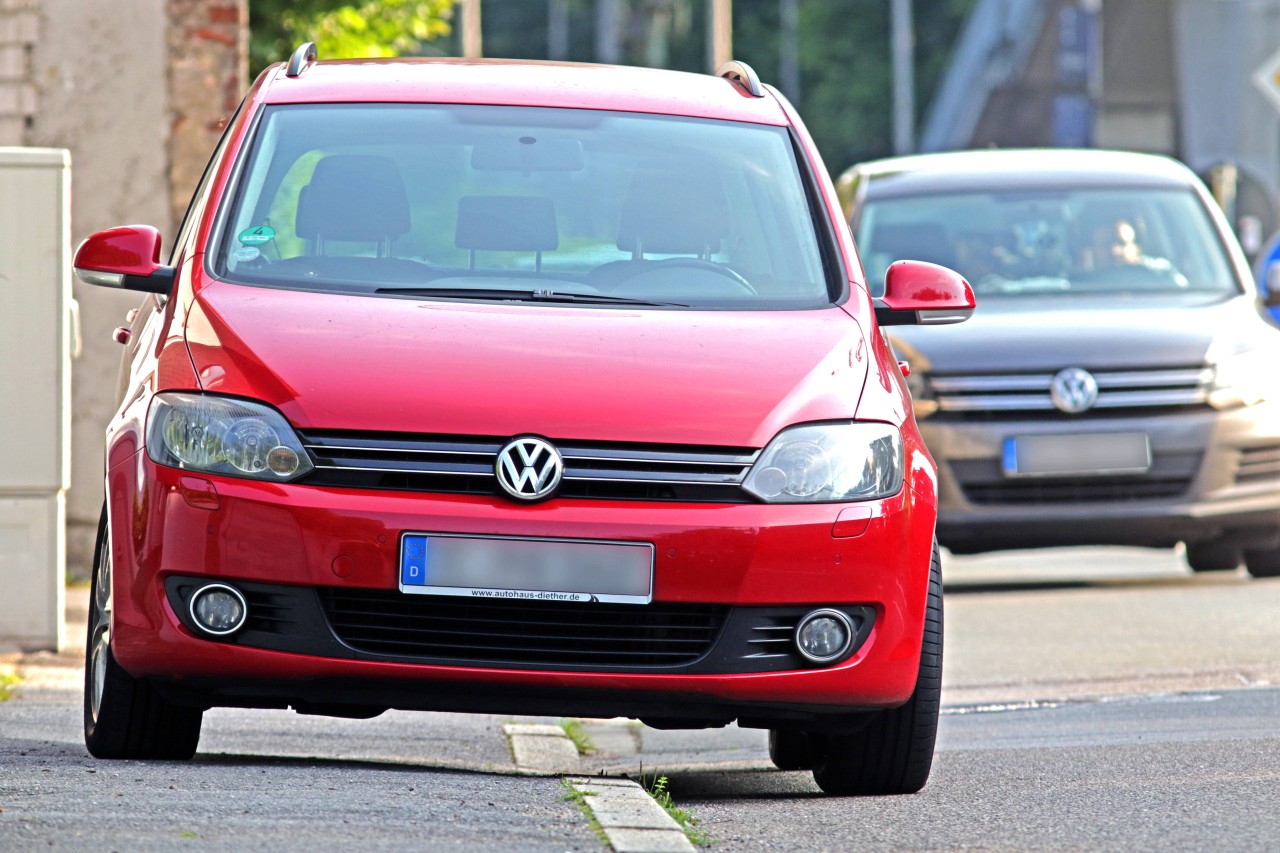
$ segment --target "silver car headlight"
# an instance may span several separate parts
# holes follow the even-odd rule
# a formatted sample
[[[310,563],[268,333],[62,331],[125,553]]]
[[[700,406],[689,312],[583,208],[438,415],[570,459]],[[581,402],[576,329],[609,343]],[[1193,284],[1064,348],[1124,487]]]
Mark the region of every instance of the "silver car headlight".
[[[1274,394],[1275,388],[1274,376],[1279,354],[1271,349],[1242,349],[1218,359],[1214,366],[1214,379],[1208,402],[1216,408],[1229,408],[1254,405],[1261,402]]]
[[[743,483],[743,488],[762,500],[771,503],[845,502],[884,498],[895,494],[902,488],[904,464],[902,439],[898,428],[886,423],[854,422],[801,425],[784,429],[768,445],[752,467]]]
[[[291,480],[312,470],[313,466],[293,429],[279,412],[263,404],[241,400],[196,394],[170,392],[156,395],[149,410],[146,447],[149,457],[156,463],[181,469],[278,482]]]

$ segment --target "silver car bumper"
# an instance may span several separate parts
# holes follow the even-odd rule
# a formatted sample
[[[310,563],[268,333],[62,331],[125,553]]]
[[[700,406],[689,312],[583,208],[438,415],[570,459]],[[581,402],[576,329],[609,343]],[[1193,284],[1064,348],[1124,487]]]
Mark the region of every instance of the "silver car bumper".
[[[1096,544],[1112,544],[1169,547],[1180,541],[1199,542],[1225,538],[1251,545],[1280,545],[1280,404],[1266,403],[1227,411],[1204,409],[1127,417],[997,416],[982,420],[930,418],[920,421],[921,432],[940,469],[938,541],[958,553],[1014,548]],[[1150,465],[1140,472],[1021,475],[1008,470],[1008,441],[1025,437],[1092,436],[1105,443],[1105,436],[1143,434],[1149,438]]]

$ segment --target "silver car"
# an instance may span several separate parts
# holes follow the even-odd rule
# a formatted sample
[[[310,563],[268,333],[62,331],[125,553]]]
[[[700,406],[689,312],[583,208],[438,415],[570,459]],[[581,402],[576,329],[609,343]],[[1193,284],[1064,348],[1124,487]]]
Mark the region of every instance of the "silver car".
[[[897,158],[855,166],[838,183],[870,281],[879,282],[892,261],[908,258],[951,266],[970,280],[979,308],[964,327],[921,330],[902,326],[887,331],[908,368],[919,426],[940,470],[938,540],[956,553],[1048,546],[1103,544],[1171,547],[1183,541],[1188,564],[1196,571],[1232,570],[1243,561],[1253,576],[1280,576],[1280,332],[1265,317],[1244,258],[1215,202],[1192,171],[1168,158],[1130,153],[1071,150],[988,150]]]

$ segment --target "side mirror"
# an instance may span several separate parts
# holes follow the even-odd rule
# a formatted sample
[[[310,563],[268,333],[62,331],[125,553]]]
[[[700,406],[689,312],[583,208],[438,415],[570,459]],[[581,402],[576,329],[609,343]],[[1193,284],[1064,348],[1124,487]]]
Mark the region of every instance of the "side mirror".
[[[957,273],[945,267],[920,261],[902,260],[890,265],[886,273],[884,296],[872,300],[879,325],[937,325],[959,323],[971,317],[975,307],[975,298],[969,283]]]
[[[93,234],[77,250],[73,264],[76,275],[84,282],[95,285],[168,295],[172,288],[174,279],[174,268],[160,264],[161,236],[157,229],[143,224],[117,227]]]

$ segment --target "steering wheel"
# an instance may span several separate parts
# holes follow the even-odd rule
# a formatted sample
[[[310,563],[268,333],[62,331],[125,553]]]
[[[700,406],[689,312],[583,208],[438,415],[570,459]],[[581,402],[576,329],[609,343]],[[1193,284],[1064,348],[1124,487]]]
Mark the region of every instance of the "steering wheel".
[[[726,266],[699,258],[687,257],[675,257],[654,261],[628,278],[665,268],[685,268],[698,269],[718,274],[729,279],[743,290],[752,295],[757,295],[755,288],[737,272]]]

